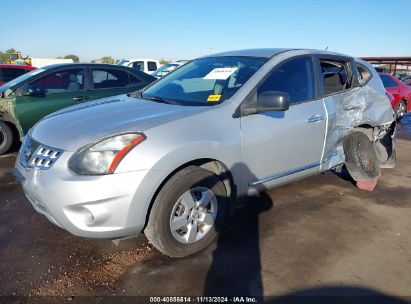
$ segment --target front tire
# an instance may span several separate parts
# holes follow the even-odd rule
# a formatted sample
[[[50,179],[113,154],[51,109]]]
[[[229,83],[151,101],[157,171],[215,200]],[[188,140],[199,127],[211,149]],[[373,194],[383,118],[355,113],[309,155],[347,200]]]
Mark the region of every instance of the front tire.
[[[13,134],[12,130],[9,125],[2,121],[0,121],[0,155],[2,155],[8,152],[11,147],[13,143]]]
[[[160,251],[165,254],[172,257],[184,257],[200,251],[209,245],[215,238],[225,216],[228,202],[226,189],[223,183],[214,173],[196,166],[190,166],[179,171],[166,182],[159,192],[153,204],[149,217],[147,225],[144,232],[149,241]]]

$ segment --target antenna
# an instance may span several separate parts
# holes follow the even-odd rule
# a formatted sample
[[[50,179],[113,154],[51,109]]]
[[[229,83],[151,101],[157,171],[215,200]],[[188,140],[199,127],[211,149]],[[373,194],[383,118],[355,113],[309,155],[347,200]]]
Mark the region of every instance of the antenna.
[[[324,51],[327,51],[328,50],[328,46],[327,46]]]

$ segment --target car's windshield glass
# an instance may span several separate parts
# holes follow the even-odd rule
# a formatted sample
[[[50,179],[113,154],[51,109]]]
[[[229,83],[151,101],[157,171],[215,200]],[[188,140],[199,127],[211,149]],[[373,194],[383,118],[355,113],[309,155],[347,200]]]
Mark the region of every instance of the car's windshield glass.
[[[130,61],[128,60],[123,60],[119,61],[116,65],[124,65]]]
[[[202,58],[189,62],[172,73],[166,76],[142,93],[142,98],[156,101],[189,106],[194,105],[198,105],[202,106],[220,103],[229,98],[264,64],[267,59],[248,57],[209,57]]]
[[[7,83],[2,86],[2,89],[8,89],[28,79],[33,76],[41,73],[45,71],[45,69],[36,69],[14,79]]]
[[[165,65],[164,65],[152,73],[153,76],[162,76],[162,75],[167,73],[171,71],[180,65],[176,64],[167,64]]]

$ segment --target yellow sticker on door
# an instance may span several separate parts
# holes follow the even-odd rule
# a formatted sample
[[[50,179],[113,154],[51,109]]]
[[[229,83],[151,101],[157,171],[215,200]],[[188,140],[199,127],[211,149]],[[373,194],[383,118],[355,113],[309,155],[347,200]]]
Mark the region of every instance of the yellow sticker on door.
[[[207,101],[208,102],[218,102],[220,100],[221,96],[222,95],[219,95],[215,94],[217,95],[209,95]]]

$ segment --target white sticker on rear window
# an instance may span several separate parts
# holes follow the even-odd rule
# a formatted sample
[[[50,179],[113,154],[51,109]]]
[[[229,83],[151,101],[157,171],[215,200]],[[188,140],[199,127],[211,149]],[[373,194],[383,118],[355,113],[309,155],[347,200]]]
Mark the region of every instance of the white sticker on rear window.
[[[209,72],[203,79],[218,80],[225,80],[233,74],[238,68],[234,67],[228,67],[226,68],[216,68]]]

